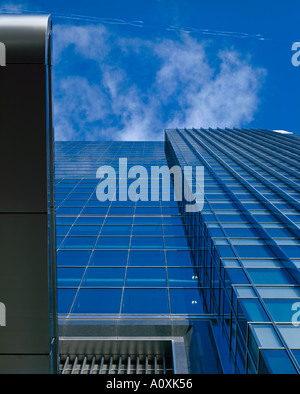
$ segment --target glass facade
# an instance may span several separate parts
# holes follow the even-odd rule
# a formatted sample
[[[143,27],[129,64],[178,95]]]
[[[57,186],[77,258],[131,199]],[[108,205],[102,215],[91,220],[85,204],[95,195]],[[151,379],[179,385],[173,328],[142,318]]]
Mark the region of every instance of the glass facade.
[[[300,352],[299,327],[297,323],[297,312],[300,307],[300,268],[299,155],[300,140],[295,135],[282,135],[266,130],[193,129],[189,130],[165,130],[165,142],[57,142],[55,156],[55,185],[58,307],[59,321],[76,321],[93,316],[100,325],[103,318],[118,322],[138,319],[152,325],[165,323],[173,330],[183,322],[194,328],[187,346],[189,373],[299,373]],[[144,166],[150,175],[152,166],[204,166],[204,206],[200,212],[186,213],[184,202],[175,202],[173,185],[170,186],[171,197],[167,202],[158,183],[154,189],[149,176],[147,180],[149,198],[123,201],[119,198],[100,202],[96,192],[100,180],[96,176],[99,166],[113,166],[117,176],[116,198],[122,194],[124,174],[119,172],[119,158],[127,158],[127,167]],[[151,202],[150,189],[158,198]],[[136,177],[128,177],[128,185],[133,183]]]

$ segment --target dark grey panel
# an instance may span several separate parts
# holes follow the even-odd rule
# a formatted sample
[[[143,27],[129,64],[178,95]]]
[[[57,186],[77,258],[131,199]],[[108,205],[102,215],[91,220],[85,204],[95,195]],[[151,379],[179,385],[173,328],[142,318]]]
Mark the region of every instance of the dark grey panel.
[[[19,373],[54,372],[58,370],[57,356],[55,258],[55,228],[53,208],[53,149],[51,83],[51,22],[49,16],[15,15],[1,15],[0,20],[0,41],[4,43],[6,48],[6,65],[0,68],[0,130],[1,134],[0,157],[1,174],[0,205],[0,300],[5,306],[5,325],[0,326],[0,373],[4,372]],[[29,356],[22,362],[24,355]]]
[[[1,214],[0,219],[0,239],[1,261],[0,290],[0,300],[6,305],[6,327],[0,327],[0,353],[33,353],[40,354],[49,352],[50,344],[49,321],[49,292],[48,285],[49,281],[47,232],[47,214]]]
[[[48,45],[47,34],[51,27],[51,23],[49,15],[0,15],[0,42],[4,43],[6,50],[6,63],[33,63],[46,64],[48,60],[47,55]]]
[[[48,373],[50,368],[50,364],[49,357],[41,355],[40,356],[36,355],[6,355],[4,356],[0,355],[0,368],[1,374],[43,374]]]
[[[1,88],[0,101],[0,127],[1,133],[0,156],[1,179],[0,198],[0,212],[47,212],[47,138],[46,134],[47,126],[47,107],[46,82],[47,78],[45,66],[39,65],[9,65],[0,69],[0,84]]]

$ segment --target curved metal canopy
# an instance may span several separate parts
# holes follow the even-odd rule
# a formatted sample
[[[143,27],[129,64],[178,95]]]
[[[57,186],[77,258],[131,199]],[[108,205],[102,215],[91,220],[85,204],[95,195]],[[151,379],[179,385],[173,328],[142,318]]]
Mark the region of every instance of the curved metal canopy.
[[[47,64],[50,59],[48,56],[48,48],[49,42],[48,37],[51,30],[51,19],[50,15],[12,15],[4,14],[0,16],[0,41],[5,45],[6,51],[6,64]]]

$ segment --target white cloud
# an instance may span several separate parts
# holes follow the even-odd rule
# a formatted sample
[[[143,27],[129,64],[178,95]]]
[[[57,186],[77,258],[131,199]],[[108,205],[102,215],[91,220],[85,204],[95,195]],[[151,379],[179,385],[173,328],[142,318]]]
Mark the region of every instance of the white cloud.
[[[37,11],[37,8],[34,6],[33,8],[28,2],[24,1],[19,3],[17,3],[13,1],[7,1],[9,2],[4,2],[1,4],[0,5],[0,11],[4,13],[13,13],[32,12]]]
[[[251,60],[242,56],[232,48],[214,54],[207,41],[198,41],[187,35],[175,40],[165,39],[155,41],[118,37],[101,25],[88,25],[84,26],[63,25],[54,27],[55,99],[55,121],[56,139],[80,139],[93,140],[102,138],[124,140],[152,140],[163,139],[163,129],[175,127],[242,127],[253,119],[259,104],[259,94],[266,71],[251,65]],[[93,71],[82,67],[76,70],[69,63],[84,61],[93,68]],[[75,75],[65,76],[68,64]]]

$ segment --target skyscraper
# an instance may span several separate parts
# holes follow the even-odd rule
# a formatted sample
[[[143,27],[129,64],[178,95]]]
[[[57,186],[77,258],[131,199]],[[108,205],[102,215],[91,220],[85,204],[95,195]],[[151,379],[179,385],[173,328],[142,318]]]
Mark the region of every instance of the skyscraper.
[[[56,171],[55,193],[56,203],[58,313],[60,347],[60,372],[114,373],[299,373],[300,340],[297,315],[300,308],[299,273],[300,256],[299,225],[299,136],[266,130],[222,129],[165,130],[165,142],[57,142],[55,155]],[[100,202],[97,196],[97,186],[101,180],[96,176],[98,168],[104,165],[114,167],[119,181],[126,179],[126,188],[134,180],[127,171],[133,166],[143,166],[150,174],[150,166],[201,166],[204,170],[204,199],[199,212],[186,212],[184,202],[165,198],[158,189],[158,199],[123,200],[118,198]],[[124,182],[117,182],[117,196],[124,192]],[[119,164],[122,158],[127,158],[127,168],[120,171]],[[147,182],[149,192],[152,185],[150,177]]]

